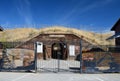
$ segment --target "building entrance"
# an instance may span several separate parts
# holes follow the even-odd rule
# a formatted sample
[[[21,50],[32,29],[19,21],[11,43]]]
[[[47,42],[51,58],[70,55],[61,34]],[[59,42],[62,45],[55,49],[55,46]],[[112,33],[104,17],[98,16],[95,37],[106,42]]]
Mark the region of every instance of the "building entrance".
[[[62,59],[63,59],[63,55],[64,57],[63,52],[63,45],[60,43],[53,43],[52,46],[52,54],[51,52],[52,56],[53,59],[59,59],[57,58]]]

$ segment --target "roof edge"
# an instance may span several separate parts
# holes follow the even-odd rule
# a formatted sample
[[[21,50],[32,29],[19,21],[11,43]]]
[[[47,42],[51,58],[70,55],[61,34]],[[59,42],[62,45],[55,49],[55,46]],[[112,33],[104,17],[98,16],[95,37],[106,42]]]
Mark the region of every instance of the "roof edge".
[[[0,31],[3,31],[4,30],[3,27],[0,26]]]
[[[116,23],[115,23],[111,29],[111,31],[114,31],[116,26],[117,26],[120,21],[120,18],[119,18]]]

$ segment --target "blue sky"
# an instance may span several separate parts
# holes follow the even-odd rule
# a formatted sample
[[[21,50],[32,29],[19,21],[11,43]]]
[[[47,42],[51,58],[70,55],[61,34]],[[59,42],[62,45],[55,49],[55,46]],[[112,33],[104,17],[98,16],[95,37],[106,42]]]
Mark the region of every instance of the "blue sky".
[[[73,27],[84,30],[88,30],[96,32],[102,32],[109,31],[112,26],[113,26],[120,16],[120,0],[0,0],[0,25],[4,27],[4,28],[8,28],[27,27],[31,27],[40,28],[42,27],[58,25],[61,26]]]

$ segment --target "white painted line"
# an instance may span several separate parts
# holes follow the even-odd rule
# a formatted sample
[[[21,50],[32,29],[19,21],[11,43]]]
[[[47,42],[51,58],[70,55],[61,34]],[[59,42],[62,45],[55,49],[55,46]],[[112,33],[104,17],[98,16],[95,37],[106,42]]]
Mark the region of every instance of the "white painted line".
[[[16,78],[13,80],[11,81],[17,81],[21,79],[30,75],[31,74],[26,74],[20,77]]]
[[[95,78],[100,81],[104,81],[104,80],[100,78]]]

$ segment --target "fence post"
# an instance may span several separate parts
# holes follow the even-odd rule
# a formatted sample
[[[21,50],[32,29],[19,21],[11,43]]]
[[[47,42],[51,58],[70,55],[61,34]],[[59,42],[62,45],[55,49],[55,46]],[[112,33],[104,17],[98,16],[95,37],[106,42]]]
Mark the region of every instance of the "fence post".
[[[34,49],[35,55],[34,59],[35,65],[35,73],[37,73],[37,43],[35,41],[34,45]]]
[[[60,70],[60,52],[57,52],[57,56],[58,62],[58,73]]]
[[[82,61],[83,63],[82,58],[82,39],[80,39],[80,73],[82,73]]]

